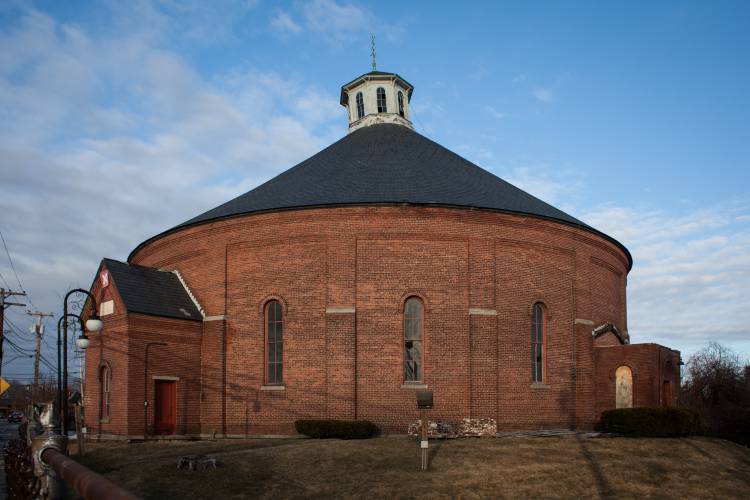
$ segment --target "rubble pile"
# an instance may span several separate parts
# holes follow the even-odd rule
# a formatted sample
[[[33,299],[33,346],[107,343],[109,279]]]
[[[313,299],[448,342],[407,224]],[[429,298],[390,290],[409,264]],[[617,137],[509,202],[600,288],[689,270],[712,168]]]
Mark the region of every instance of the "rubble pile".
[[[455,428],[452,424],[444,422],[428,421],[428,438],[453,438],[458,437]],[[421,432],[421,421],[417,421],[409,425],[408,432],[408,436],[420,436]]]
[[[493,419],[476,419],[464,418],[458,425],[437,421],[428,421],[428,438],[434,438],[480,437],[495,437],[497,430],[497,422]],[[421,429],[421,422],[417,421],[410,424],[408,428],[408,436],[419,436]]]
[[[473,419],[465,418],[459,423],[457,432],[460,437],[495,437],[497,430],[497,422],[493,419]]]

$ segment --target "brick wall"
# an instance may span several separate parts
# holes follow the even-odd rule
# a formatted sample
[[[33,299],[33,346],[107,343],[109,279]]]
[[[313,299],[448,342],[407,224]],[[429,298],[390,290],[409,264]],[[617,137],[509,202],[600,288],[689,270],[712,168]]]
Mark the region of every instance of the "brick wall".
[[[203,324],[202,334],[187,333],[181,352],[203,352],[200,357],[185,354],[178,372],[194,362],[190,376],[201,375],[198,394],[199,410],[186,409],[203,434],[260,434],[290,432],[296,418],[368,418],[392,432],[405,432],[406,424],[417,417],[414,389],[403,387],[403,301],[412,293],[425,301],[424,341],[426,386],[436,394],[432,418],[455,420],[468,416],[496,418],[502,430],[551,427],[590,426],[596,421],[592,325],[610,321],[624,330],[627,262],[620,248],[593,233],[550,221],[491,212],[415,207],[352,207],[291,211],[246,216],[190,228],[166,236],[141,248],[131,259],[135,264],[178,269],[209,316],[226,315],[226,319]],[[263,304],[272,297],[282,301],[285,306],[283,391],[264,388],[264,343]],[[546,383],[531,384],[531,307],[539,300],[548,310]],[[133,388],[133,402],[144,392]]]
[[[633,392],[633,407],[659,406],[666,405],[674,406],[678,402],[680,383],[680,352],[655,344],[643,344],[619,345],[596,347],[594,351],[596,386],[596,410],[598,416],[603,411],[615,408],[615,373],[618,367],[627,366],[631,369]],[[665,394],[664,381],[670,384],[671,390]],[[671,391],[671,400],[664,399]]]

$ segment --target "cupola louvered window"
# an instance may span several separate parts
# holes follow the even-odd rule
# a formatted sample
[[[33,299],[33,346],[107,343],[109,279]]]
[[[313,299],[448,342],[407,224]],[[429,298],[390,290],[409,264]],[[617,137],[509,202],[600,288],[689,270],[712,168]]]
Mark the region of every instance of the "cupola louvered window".
[[[397,95],[398,99],[398,104],[399,114],[401,117],[405,117],[404,104],[403,94],[400,90]]]
[[[378,113],[387,113],[387,107],[385,90],[383,87],[379,87],[376,92],[377,96],[377,101]]]
[[[356,97],[357,119],[359,119],[363,118],[365,114],[364,109],[364,105],[363,96],[362,92],[357,92]]]

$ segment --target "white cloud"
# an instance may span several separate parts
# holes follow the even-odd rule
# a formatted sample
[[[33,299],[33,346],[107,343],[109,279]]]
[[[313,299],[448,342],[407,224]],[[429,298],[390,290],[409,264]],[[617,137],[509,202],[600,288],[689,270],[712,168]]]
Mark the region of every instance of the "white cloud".
[[[536,87],[538,88],[533,89],[532,94],[536,99],[540,101],[545,103],[549,103],[554,102],[555,98],[554,94],[551,89],[540,87]]]
[[[338,3],[332,0],[313,0],[304,5],[302,11],[308,29],[322,34],[337,43],[350,40],[373,28],[371,14],[366,9],[350,4]]]
[[[96,34],[58,22],[30,8],[15,26],[0,32],[0,132],[0,227],[9,244],[19,275],[36,306],[48,312],[60,310],[60,295],[73,286],[87,287],[102,256],[124,259],[139,242],[234,197],[305,158],[344,134],[346,119],[334,92],[325,92],[300,79],[253,68],[243,68],[206,80],[176,53],[169,50],[148,33],[125,35],[109,32]],[[8,311],[15,324],[29,324],[22,311]],[[0,272],[5,278],[12,275],[6,259],[0,258]]]
[[[502,119],[507,117],[507,113],[502,112],[498,111],[493,107],[489,105],[485,105],[485,111],[487,112],[493,117],[497,119]]]
[[[274,31],[282,35],[297,35],[302,31],[302,27],[294,21],[290,14],[282,10],[275,11],[276,12],[271,20],[271,26]]]
[[[483,64],[479,64],[474,71],[470,72],[468,75],[469,79],[479,80],[485,77],[489,72],[487,68]]]
[[[738,223],[736,214],[740,207],[735,203],[708,208],[695,209],[678,214],[671,214],[659,209],[602,205],[582,217],[584,221],[616,238],[628,247],[633,254],[634,266],[629,276],[628,295],[629,330],[635,342],[653,341],[690,352],[713,340],[729,345],[739,345],[750,337],[750,311],[747,307],[747,285],[750,281],[750,229]]]
[[[512,83],[520,83],[526,81],[527,78],[525,74],[519,74],[512,77]]]
[[[340,45],[365,37],[369,38],[370,33],[379,37],[383,36],[388,40],[396,40],[402,37],[405,29],[402,21],[394,23],[387,21],[388,17],[380,18],[368,9],[355,3],[339,2],[332,0],[313,0],[303,4],[300,11],[303,19],[305,28],[312,32],[322,36],[333,45]]]

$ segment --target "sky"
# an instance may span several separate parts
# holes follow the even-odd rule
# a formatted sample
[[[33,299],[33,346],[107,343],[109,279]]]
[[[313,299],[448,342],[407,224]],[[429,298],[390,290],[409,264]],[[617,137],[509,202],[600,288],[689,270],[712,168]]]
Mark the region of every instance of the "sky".
[[[635,264],[628,277],[628,329],[633,342],[656,342],[682,351],[684,358],[714,340],[750,359],[750,309],[746,287],[750,280],[750,56],[750,3],[744,2],[352,2],[344,0],[271,1],[5,1],[0,4],[0,227],[7,251],[0,247],[0,287],[27,290],[29,308],[57,315],[46,320],[43,371],[53,364],[55,327],[67,289],[90,286],[102,256],[123,260],[140,242],[257,186],[347,134],[346,110],[337,103],[341,85],[370,70],[370,34],[375,34],[378,70],[398,72],[416,87],[411,104],[416,130],[486,169],[621,241],[632,253]],[[25,307],[9,308],[3,377],[30,380],[34,341]]]

